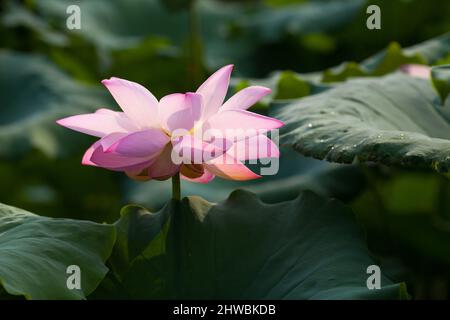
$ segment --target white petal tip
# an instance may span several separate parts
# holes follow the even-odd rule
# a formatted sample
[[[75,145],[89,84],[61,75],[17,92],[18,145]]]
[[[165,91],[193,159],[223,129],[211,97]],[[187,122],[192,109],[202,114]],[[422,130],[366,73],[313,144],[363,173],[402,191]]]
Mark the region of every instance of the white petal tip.
[[[121,80],[120,78],[112,77],[108,78],[110,79],[103,79],[101,82],[102,84],[106,86],[109,85],[116,83],[116,82]]]
[[[70,120],[68,120],[72,117],[69,117],[61,119],[55,121],[56,123],[57,124],[63,127],[70,128]]]

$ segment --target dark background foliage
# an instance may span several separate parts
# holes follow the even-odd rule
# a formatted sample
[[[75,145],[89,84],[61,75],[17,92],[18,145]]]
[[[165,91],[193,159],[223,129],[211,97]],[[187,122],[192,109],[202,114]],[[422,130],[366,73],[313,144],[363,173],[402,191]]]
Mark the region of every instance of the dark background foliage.
[[[450,31],[450,2],[439,0],[296,0],[249,0],[245,1],[181,0],[94,0],[67,1],[63,0],[0,1],[0,202],[51,217],[63,217],[111,223],[118,220],[121,206],[133,202],[158,211],[170,197],[170,182],[136,183],[119,174],[81,165],[81,156],[93,139],[56,126],[54,121],[63,116],[92,111],[99,107],[118,108],[99,81],[114,75],[144,84],[159,98],[170,92],[191,91],[219,66],[235,63],[233,86],[237,89],[253,81],[264,83],[276,89],[272,98],[296,98],[320,92],[331,81],[343,81],[346,77],[327,70],[349,60],[352,68],[365,59],[389,47],[391,55],[379,69],[369,71],[376,76],[394,71],[402,62],[441,64],[450,62],[449,52],[435,61],[424,61],[422,57],[405,58],[403,49]],[[183,195],[199,195],[212,202],[224,200],[235,188],[244,188],[254,192],[266,202],[275,203],[296,198],[300,190],[311,190],[322,196],[337,198],[352,206],[357,219],[365,229],[372,254],[382,261],[384,272],[397,281],[405,281],[414,298],[448,298],[450,291],[450,185],[447,177],[422,169],[403,169],[381,165],[337,164],[306,157],[283,145],[279,174],[256,182],[240,183],[218,180],[206,186],[182,182]],[[77,3],[82,9],[82,30],[67,30],[66,25],[66,6]],[[368,3],[381,6],[382,30],[367,30],[366,24]],[[268,100],[253,107],[256,112],[268,113]],[[291,70],[281,74],[273,72]]]

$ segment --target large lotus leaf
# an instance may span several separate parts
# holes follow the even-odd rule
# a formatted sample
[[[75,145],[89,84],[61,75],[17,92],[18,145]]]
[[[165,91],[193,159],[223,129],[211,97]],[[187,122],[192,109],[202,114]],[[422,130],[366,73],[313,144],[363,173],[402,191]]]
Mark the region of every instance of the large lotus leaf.
[[[110,254],[115,241],[115,230],[113,226],[85,221],[65,219],[55,219],[39,216],[17,208],[0,204],[0,283],[10,295],[22,295],[30,299],[83,299],[95,289],[106,274],[108,270],[104,263]],[[73,265],[80,267],[81,289],[69,289],[67,285],[69,275],[67,269]]]
[[[139,207],[127,206],[117,224],[119,236],[115,252],[111,261],[120,279],[120,287],[128,297],[137,298],[246,299],[394,299],[406,296],[403,285],[393,284],[386,276],[381,278],[381,290],[369,290],[366,285],[367,277],[366,268],[374,263],[365,245],[363,234],[354,221],[349,209],[335,200],[327,200],[310,192],[304,192],[295,200],[270,205],[262,202],[252,193],[237,190],[227,200],[214,205],[198,197],[185,198],[182,202],[171,201],[159,213],[150,213]]]
[[[218,202],[224,200],[235,188],[242,188],[257,194],[264,202],[273,203],[294,199],[301,190],[309,190],[326,197],[336,197],[340,199],[348,200],[358,193],[365,184],[364,176],[357,167],[339,165],[304,157],[289,148],[281,148],[281,155],[279,161],[279,171],[273,176],[264,176],[260,179],[249,181],[229,181],[217,177],[207,185],[182,181],[181,191],[184,196],[197,195],[202,197],[211,202]],[[129,202],[142,204],[152,209],[157,209],[162,207],[167,199],[171,197],[171,181],[161,181],[135,182],[126,180],[126,194],[125,199]],[[346,177],[351,177],[351,182],[342,185],[341,181]],[[249,166],[259,173],[258,166]]]
[[[447,172],[450,165],[450,136],[449,109],[440,107],[436,101],[437,97],[430,80],[420,79],[397,73],[383,77],[353,80],[319,94],[294,101],[274,109],[275,116],[286,122],[286,126],[282,129],[281,142],[293,146],[296,150],[305,155],[334,162],[351,163],[356,159],[360,161],[373,161],[390,165],[401,165],[413,167],[431,167],[441,172]]]
[[[62,155],[74,150],[79,145],[74,142],[84,139],[81,135],[68,134],[68,132],[55,124],[56,119],[69,115],[92,112],[111,100],[107,98],[107,93],[99,88],[90,87],[75,82],[42,56],[6,51],[0,51],[0,92],[2,99],[2,106],[0,110],[0,159],[10,158],[22,154],[33,147],[39,149],[50,156]]]

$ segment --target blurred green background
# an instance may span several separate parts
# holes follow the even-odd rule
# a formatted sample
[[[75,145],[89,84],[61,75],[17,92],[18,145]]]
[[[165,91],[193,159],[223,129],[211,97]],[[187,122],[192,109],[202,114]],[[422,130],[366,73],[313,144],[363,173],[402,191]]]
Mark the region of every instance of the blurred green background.
[[[95,139],[56,126],[55,120],[64,116],[92,111],[101,107],[118,109],[115,103],[100,83],[102,79],[115,76],[141,83],[159,98],[170,92],[193,91],[209,74],[225,64],[235,63],[233,83],[235,91],[253,81],[268,84],[276,89],[272,98],[293,98],[315,93],[325,81],[301,92],[303,82],[287,71],[273,84],[273,72],[287,70],[306,75],[304,79],[315,78],[318,73],[347,61],[359,62],[389,47],[392,52],[391,64],[396,65],[403,49],[450,31],[450,2],[439,0],[258,0],[236,1],[190,0],[31,0],[15,1],[9,0],[0,2],[0,193],[1,202],[47,216],[76,218],[111,223],[118,219],[120,207],[131,201],[157,210],[170,196],[170,181],[137,183],[120,174],[80,165],[82,154]],[[223,200],[234,188],[246,188],[258,194],[266,202],[277,202],[293,198],[304,188],[326,196],[335,197],[352,205],[359,221],[366,227],[370,249],[383,263],[383,270],[392,277],[406,282],[414,298],[447,298],[450,293],[450,190],[448,180],[434,173],[382,167],[363,167],[333,164],[306,157],[283,147],[279,174],[253,182],[237,183],[217,179],[207,186],[182,182],[184,195],[197,194],[213,202]],[[381,7],[382,30],[368,30],[366,8],[371,3]],[[67,6],[77,4],[81,10],[81,30],[69,30],[66,26]],[[267,112],[268,100],[253,107],[256,112]],[[438,63],[450,62],[450,54]],[[448,212],[447,216],[436,216],[436,212]]]

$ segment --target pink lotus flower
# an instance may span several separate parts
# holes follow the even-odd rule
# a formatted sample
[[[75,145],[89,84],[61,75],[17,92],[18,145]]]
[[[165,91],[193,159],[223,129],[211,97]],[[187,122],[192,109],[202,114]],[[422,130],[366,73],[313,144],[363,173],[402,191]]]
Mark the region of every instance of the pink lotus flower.
[[[85,153],[81,164],[101,167],[106,169],[125,172],[129,177],[139,180],[165,180],[180,172],[183,179],[207,184],[216,175],[226,179],[239,180],[248,180],[260,177],[245,166],[241,161],[268,157],[272,158],[279,157],[278,147],[264,134],[269,130],[281,127],[283,123],[275,119],[247,111],[249,107],[271,92],[267,87],[253,86],[241,90],[223,104],[227,91],[233,66],[229,65],[217,71],[201,85],[195,93],[176,93],[165,96],[158,102],[151,92],[137,83],[117,78],[102,81],[124,112],[117,112],[101,108],[94,113],[73,116],[56,121],[59,125],[100,138]],[[254,133],[230,138],[224,136],[205,139],[196,132],[213,130],[222,134],[233,129],[253,129]],[[188,155],[201,152],[200,161],[193,162]],[[173,162],[174,153],[181,159],[181,163]],[[260,154],[261,146],[266,147],[266,154]]]

